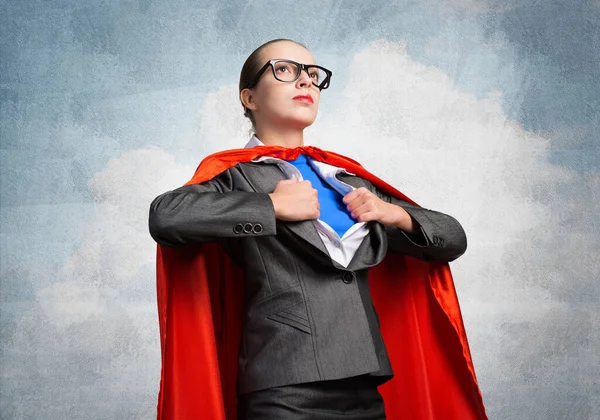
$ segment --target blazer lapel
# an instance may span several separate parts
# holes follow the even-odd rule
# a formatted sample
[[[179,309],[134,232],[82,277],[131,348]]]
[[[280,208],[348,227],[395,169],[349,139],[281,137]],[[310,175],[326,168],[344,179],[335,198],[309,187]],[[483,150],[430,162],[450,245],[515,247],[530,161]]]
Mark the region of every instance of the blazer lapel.
[[[346,173],[338,173],[337,175],[336,173],[336,178],[340,181],[350,185],[354,187],[355,188],[364,187],[368,188],[368,186],[365,180],[358,176],[345,174]]]
[[[277,182],[286,178],[282,170],[275,164],[246,162],[248,163],[238,164],[240,171],[254,191],[264,193],[269,193],[273,192],[276,186]],[[283,226],[287,228],[323,253],[329,258],[329,254],[316,228],[314,219],[295,222],[286,222],[277,226]]]
[[[348,266],[352,270],[361,269],[373,266],[379,263],[384,258],[387,251],[387,237],[383,224],[376,222],[370,222],[369,233],[362,242]],[[371,186],[362,177],[340,173],[335,176],[340,181],[357,188],[364,187],[372,191]]]

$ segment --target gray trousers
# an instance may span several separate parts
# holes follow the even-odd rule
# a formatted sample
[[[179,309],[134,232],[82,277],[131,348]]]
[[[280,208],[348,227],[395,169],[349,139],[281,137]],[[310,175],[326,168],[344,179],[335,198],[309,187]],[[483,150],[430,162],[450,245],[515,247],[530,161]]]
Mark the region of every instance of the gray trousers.
[[[342,379],[305,383],[271,388],[240,395],[238,399],[238,420],[270,420],[274,419],[299,420],[380,420],[386,419],[383,400],[377,389],[377,385],[373,378],[361,376]]]

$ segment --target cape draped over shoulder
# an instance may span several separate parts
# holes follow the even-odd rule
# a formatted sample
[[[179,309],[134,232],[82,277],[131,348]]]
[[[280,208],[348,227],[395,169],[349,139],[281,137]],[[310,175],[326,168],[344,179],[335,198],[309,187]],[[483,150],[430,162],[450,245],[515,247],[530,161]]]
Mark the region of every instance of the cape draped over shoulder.
[[[384,399],[388,420],[483,420],[487,418],[476,377],[450,268],[447,262],[426,262],[406,255],[388,253],[381,263],[369,269],[368,277],[373,302],[380,319],[381,330],[395,376],[378,388]],[[243,274],[217,243],[205,244],[176,248],[157,245],[157,298],[161,345],[162,367],[157,412],[157,420],[185,420],[189,419],[236,420],[236,383],[243,311]],[[402,193],[365,169],[353,159],[311,146],[288,148],[277,146],[258,146],[251,148],[226,150],[206,157],[199,165],[194,175],[185,185],[204,183],[236,164],[267,155],[291,161],[303,152],[318,160],[344,169],[368,180],[385,193],[417,205]]]

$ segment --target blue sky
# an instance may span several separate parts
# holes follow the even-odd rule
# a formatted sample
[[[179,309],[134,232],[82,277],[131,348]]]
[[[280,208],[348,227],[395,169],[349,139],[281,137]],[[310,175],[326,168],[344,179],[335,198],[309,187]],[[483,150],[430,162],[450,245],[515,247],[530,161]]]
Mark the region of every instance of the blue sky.
[[[144,220],[149,198],[184,181],[207,151],[240,144],[235,88],[244,59],[257,45],[274,38],[291,38],[307,45],[319,63],[334,71],[333,83],[323,95],[318,123],[312,133],[339,152],[351,155],[419,196],[415,198],[455,213],[468,229],[472,256],[456,262],[457,278],[470,279],[459,286],[484,393],[496,418],[559,418],[569,412],[569,391],[577,395],[581,420],[598,414],[598,390],[586,385],[592,375],[578,366],[595,363],[593,331],[600,321],[593,303],[600,295],[596,281],[600,269],[594,259],[600,239],[597,221],[600,111],[600,3],[592,2],[466,0],[374,1],[268,2],[155,2],[143,0],[116,3],[95,1],[0,2],[0,208],[2,335],[10,338],[2,353],[3,381],[22,378],[4,391],[12,403],[2,408],[30,419],[45,401],[62,400],[45,418],[61,418],[70,405],[81,407],[80,418],[145,418],[154,409],[158,344],[155,335],[152,246]],[[73,400],[68,400],[52,379],[60,370],[60,363],[71,363]],[[120,376],[119,386],[109,392],[112,375],[119,375],[126,365],[139,386]],[[18,396],[30,391],[39,396],[30,411]],[[94,399],[100,390],[120,403],[114,405]],[[86,342],[108,342],[101,352],[85,347]],[[380,140],[375,150],[362,140],[371,135]],[[51,353],[37,344],[56,337]],[[48,371],[47,385],[33,385]],[[395,170],[397,160],[414,172]],[[536,342],[544,342],[549,351],[536,349]],[[147,349],[134,356],[130,346]],[[89,393],[77,394],[85,383]],[[504,407],[502,401],[510,401],[514,409]],[[64,354],[57,362],[51,354]]]

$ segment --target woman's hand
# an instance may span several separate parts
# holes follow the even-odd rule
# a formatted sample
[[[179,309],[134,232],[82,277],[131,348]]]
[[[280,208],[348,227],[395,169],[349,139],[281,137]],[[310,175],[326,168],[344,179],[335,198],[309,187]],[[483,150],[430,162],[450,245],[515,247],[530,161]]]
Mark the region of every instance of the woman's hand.
[[[351,216],[359,222],[376,221],[381,223],[386,226],[395,226],[407,232],[414,232],[417,228],[411,216],[401,207],[384,201],[365,187],[361,187],[356,189],[344,196],[343,201],[347,206],[347,209],[351,212]]]
[[[279,181],[276,186],[275,190],[269,194],[274,206],[276,218],[285,221],[299,221],[319,218],[320,214],[320,207],[318,199],[318,191],[312,187],[311,182],[307,180],[299,181],[294,178]]]

